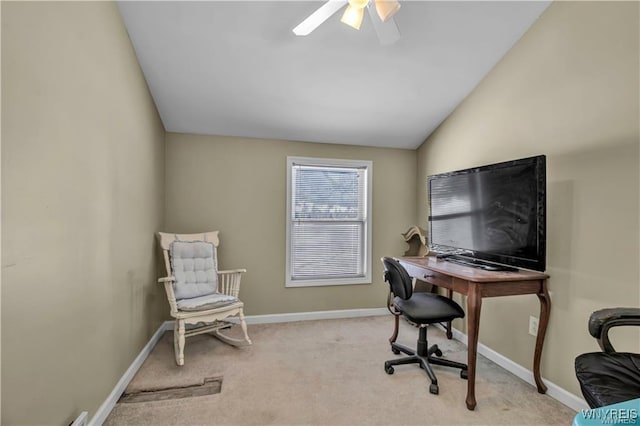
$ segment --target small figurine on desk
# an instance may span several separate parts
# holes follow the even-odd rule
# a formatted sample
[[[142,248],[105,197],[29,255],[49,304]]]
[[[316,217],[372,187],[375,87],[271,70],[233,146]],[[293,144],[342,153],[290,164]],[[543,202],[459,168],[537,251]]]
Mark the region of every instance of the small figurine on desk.
[[[426,238],[424,229],[423,229],[418,226],[413,226],[406,231],[407,232],[401,234],[409,246],[408,250],[404,254],[404,256],[416,256],[423,257],[428,255],[429,249],[426,244]]]
[[[426,238],[424,229],[423,229],[418,226],[413,226],[406,231],[406,232],[402,234],[409,246],[408,250],[404,253],[404,256],[415,256],[424,257],[428,255],[429,249],[426,243]],[[431,284],[415,279],[414,292],[436,292],[436,287]]]

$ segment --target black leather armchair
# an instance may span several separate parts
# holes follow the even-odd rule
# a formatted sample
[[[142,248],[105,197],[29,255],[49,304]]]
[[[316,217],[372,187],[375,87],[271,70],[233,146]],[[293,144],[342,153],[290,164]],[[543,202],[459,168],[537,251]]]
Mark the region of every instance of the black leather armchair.
[[[598,342],[602,351],[582,354],[575,358],[575,370],[584,398],[591,408],[595,408],[633,399],[640,398],[640,353],[616,352],[609,339],[608,332],[613,327],[619,326],[640,325],[640,308],[611,308],[597,311],[592,314],[589,320],[589,332]]]

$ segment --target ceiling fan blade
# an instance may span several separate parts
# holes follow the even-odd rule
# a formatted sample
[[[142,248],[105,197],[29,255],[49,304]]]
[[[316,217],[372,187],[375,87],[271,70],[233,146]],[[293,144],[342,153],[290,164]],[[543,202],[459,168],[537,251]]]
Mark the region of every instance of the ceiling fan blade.
[[[401,35],[395,19],[391,17],[385,22],[382,21],[375,9],[370,3],[367,7],[373,26],[381,45],[385,46],[393,44],[400,39]]]
[[[345,5],[347,4],[347,0],[329,0],[314,12],[301,23],[292,30],[298,36],[305,36],[309,34],[334,14]]]

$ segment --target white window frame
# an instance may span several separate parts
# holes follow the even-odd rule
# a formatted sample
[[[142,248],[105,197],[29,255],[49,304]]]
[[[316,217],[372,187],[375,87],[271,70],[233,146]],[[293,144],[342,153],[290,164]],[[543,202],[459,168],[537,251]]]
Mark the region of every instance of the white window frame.
[[[372,266],[371,262],[372,244],[372,179],[373,165],[372,161],[362,160],[354,160],[302,157],[293,157],[287,156],[287,186],[286,209],[286,266],[285,275],[286,279],[285,286],[290,287],[331,286],[338,285],[371,284]],[[366,177],[365,194],[366,199],[364,205],[366,210],[364,214],[364,257],[363,273],[362,277],[336,278],[292,279],[291,268],[291,241],[292,217],[292,171],[294,165],[358,168],[364,168]]]

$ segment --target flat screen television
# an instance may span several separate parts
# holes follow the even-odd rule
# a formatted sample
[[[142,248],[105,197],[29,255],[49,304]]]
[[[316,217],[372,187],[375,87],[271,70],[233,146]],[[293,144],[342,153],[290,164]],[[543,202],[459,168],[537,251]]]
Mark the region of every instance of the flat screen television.
[[[546,258],[546,157],[542,155],[428,176],[429,222],[429,243],[430,249],[448,260],[490,270],[512,270],[521,268],[544,271]]]

